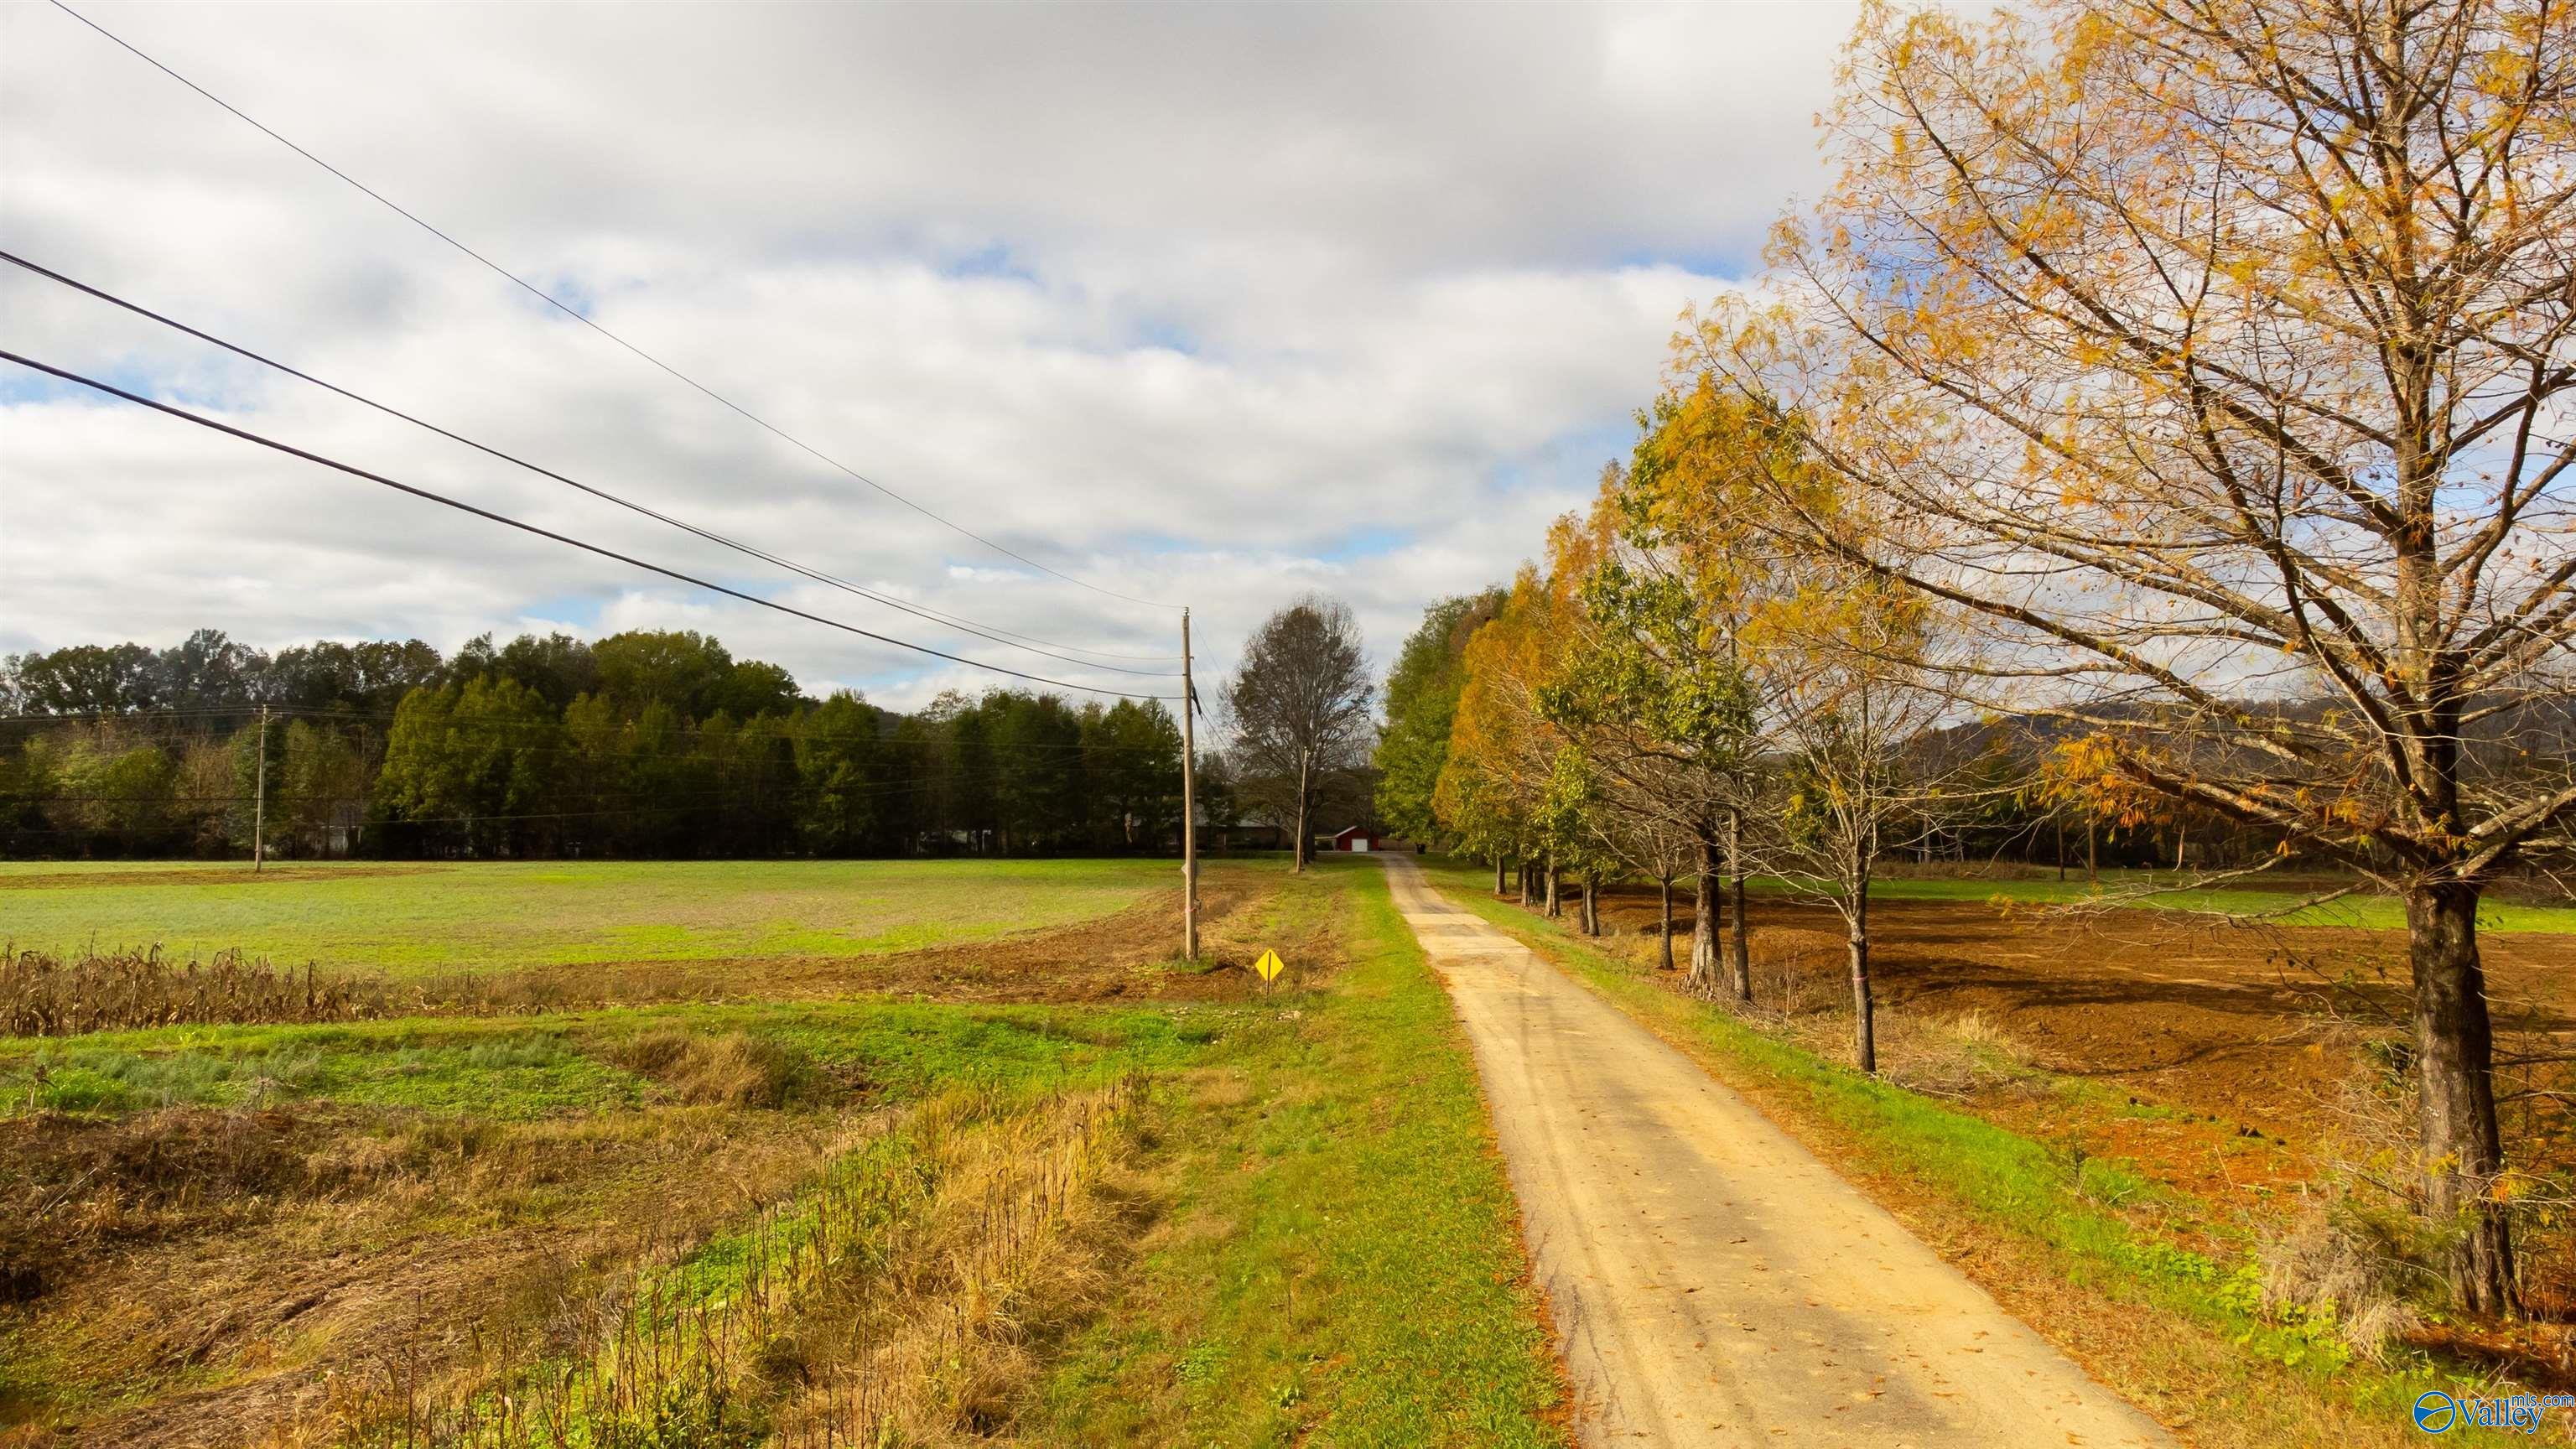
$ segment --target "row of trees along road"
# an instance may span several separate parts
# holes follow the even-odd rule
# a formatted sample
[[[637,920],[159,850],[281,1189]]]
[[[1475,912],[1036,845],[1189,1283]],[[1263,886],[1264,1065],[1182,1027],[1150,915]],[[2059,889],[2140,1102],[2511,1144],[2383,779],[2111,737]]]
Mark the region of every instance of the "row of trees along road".
[[[1589,881],[1613,868],[1699,882],[1693,979],[1745,993],[1741,951],[1719,966],[1720,881],[1776,871],[1832,900],[1848,922],[1859,1065],[1871,1066],[1867,887],[1873,860],[2003,812],[2174,824],[2262,847],[2252,861],[2330,862],[2405,900],[2423,1211],[2451,1234],[2450,1287],[2471,1311],[2511,1311],[2517,1292],[2476,910],[2500,876],[2566,859],[2576,802],[2569,744],[2576,619],[2576,8],[2535,0],[2324,6],[2257,0],[2070,0],[1976,22],[1941,10],[1873,6],[1856,32],[1826,128],[1837,179],[1819,206],[1778,226],[1767,288],[1689,317],[1633,455],[1500,601],[1452,605],[1425,624],[1435,707],[1391,690],[1385,813],[1423,810],[1467,848]],[[1423,742],[1441,709],[1454,712],[1443,750]]]
[[[321,644],[266,654],[204,630],[172,649],[82,645],[8,659],[0,673],[0,845],[15,855],[231,854],[249,846],[265,707],[268,844],[285,855],[668,856],[1120,852],[1177,849],[1181,742],[1176,720],[1155,701],[1083,704],[1017,691],[942,697],[920,712],[889,712],[847,692],[811,699],[780,666],[735,658],[717,641],[695,633],[630,632],[588,643],[562,634],[470,642],[449,659],[424,642]],[[1210,821],[1234,818],[1222,768],[1207,769],[1200,791]]]

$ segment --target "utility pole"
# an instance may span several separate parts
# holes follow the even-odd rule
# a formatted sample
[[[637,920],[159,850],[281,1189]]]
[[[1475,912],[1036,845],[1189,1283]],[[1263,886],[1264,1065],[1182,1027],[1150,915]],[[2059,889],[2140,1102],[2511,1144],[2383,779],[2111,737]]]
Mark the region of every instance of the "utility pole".
[[[1184,960],[1195,962],[1198,958],[1198,876],[1195,846],[1195,755],[1194,732],[1195,694],[1192,676],[1189,610],[1182,609],[1181,631],[1184,690],[1182,716],[1184,747],[1182,766],[1184,811],[1182,826],[1184,894],[1183,910]]]
[[[259,873],[264,867],[264,823],[266,740],[270,708],[264,703],[261,707],[257,740],[256,785],[254,822],[254,872]]]

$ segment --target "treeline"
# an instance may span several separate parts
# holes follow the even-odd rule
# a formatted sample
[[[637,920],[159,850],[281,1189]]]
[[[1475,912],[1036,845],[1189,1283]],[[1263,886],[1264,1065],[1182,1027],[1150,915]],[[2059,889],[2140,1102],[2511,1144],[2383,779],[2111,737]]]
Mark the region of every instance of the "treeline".
[[[1180,729],[1159,701],[1071,702],[1053,695],[1001,690],[972,699],[950,693],[914,714],[881,709],[846,691],[812,699],[781,666],[732,656],[718,641],[693,632],[628,632],[588,642],[564,634],[474,639],[449,658],[422,641],[323,643],[266,653],[203,629],[175,647],[79,646],[0,659],[0,850],[16,856],[225,856],[248,851],[261,816],[272,856],[661,857],[1155,852],[1175,848],[1180,816]],[[1231,819],[1221,771],[1207,782],[1211,819]]]
[[[2372,1171],[2419,1220],[2344,1250],[2360,1261],[2408,1239],[2467,1311],[2510,1314],[2522,1297],[2510,1221],[2549,1194],[2507,1158],[2479,933],[2479,904],[2498,884],[2576,864],[2576,535],[2576,189],[2576,132],[2565,126],[2576,16],[2525,0],[2371,9],[2069,0],[1974,18],[1934,5],[1866,9],[1822,117],[1831,183],[1774,228],[1761,282],[1687,317],[1632,451],[1506,592],[1436,615],[1400,689],[1424,716],[1389,721],[1386,813],[1427,817],[1469,848],[1585,880],[1612,868],[1699,883],[1691,978],[1723,997],[1745,998],[1742,877],[1783,877],[1843,917],[1857,1067],[1873,1068],[1870,875],[1886,859],[2074,817],[2120,824],[2131,842],[2224,830],[2240,870],[2320,864],[2405,900],[2416,1158]]]

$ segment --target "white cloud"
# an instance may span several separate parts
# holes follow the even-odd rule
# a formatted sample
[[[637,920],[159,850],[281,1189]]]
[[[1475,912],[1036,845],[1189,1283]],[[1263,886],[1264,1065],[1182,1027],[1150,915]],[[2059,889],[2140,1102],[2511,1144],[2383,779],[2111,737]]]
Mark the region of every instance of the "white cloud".
[[[1814,189],[1810,132],[1847,10],[1796,5],[1640,9],[1384,7],[106,7],[100,22],[797,436],[980,534],[1121,593],[1195,603],[1211,674],[1263,612],[1308,586],[1349,598],[1385,659],[1430,598],[1507,576],[1553,514],[1580,501],[1627,413],[1652,391],[1677,309],[1730,283],[1788,193]],[[1172,616],[1082,592],[978,548],[704,398],[403,222],[52,9],[0,9],[0,244],[503,448],[878,589],[1019,633],[1144,654],[1171,649]],[[92,402],[0,375],[0,649],[129,637],[164,643],[201,624],[271,647],[319,636],[418,635],[443,645],[548,619],[586,628],[701,627],[800,676],[908,704],[972,675],[577,554],[119,404]],[[135,383],[296,443],[865,627],[1053,675],[1073,667],[990,645],[760,566],[12,272],[0,280],[0,321],[17,350]]]

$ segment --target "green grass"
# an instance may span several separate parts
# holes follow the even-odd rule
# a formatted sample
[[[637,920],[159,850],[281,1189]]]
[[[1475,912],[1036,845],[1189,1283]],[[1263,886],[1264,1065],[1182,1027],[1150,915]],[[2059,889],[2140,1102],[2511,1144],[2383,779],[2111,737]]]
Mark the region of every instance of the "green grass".
[[[1565,1445],[1555,1414],[1561,1390],[1525,1272],[1516,1216],[1464,1039],[1374,864],[1334,862],[1295,886],[1282,909],[1294,916],[1341,915],[1352,962],[1328,987],[1286,991],[1244,1022],[1167,1112],[1162,1190],[1172,1197],[1168,1229],[1113,1310],[1056,1369],[1037,1428],[1041,1442],[1267,1445]]]
[[[22,950],[159,945],[182,956],[235,948],[282,963],[418,974],[546,965],[876,954],[1064,925],[1122,909],[1173,878],[1168,860],[345,863],[289,865],[272,876],[254,876],[241,864],[0,862],[0,936]]]
[[[1288,953],[1293,972],[1273,997],[1198,1003],[973,1005],[890,998],[696,1001],[513,1015],[291,1025],[179,1026],[0,1042],[0,1123],[34,1133],[61,1129],[29,1114],[71,1113],[74,1129],[168,1106],[282,1106],[358,1160],[438,1163],[445,1194],[279,1207],[207,1239],[209,1253],[339,1253],[363,1267],[388,1244],[445,1234],[464,1249],[497,1232],[588,1231],[697,1180],[719,1209],[824,1149],[880,1105],[921,1102],[964,1087],[1043,1092],[1143,1072],[1151,1126],[1127,1172],[1153,1207],[1127,1221],[1146,1237],[1105,1243],[1113,1299],[1062,1337],[1015,1427],[1032,1443],[1564,1446],[1556,1368],[1466,1043],[1372,862],[1337,862],[1283,884],[1256,936]],[[0,888],[1,929],[28,944],[30,902],[56,924],[215,919],[204,938],[137,932],[382,968],[614,958],[573,938],[617,902],[659,913],[657,949],[730,955],[738,938],[881,940],[908,929],[956,940],[1113,909],[1167,880],[1167,862],[1036,864],[438,867],[399,875],[355,866],[243,887],[221,867],[163,884],[114,868],[68,871],[80,884]],[[97,1324],[0,1312],[0,1419],[78,1417],[233,1381],[232,1367],[176,1370],[103,1349]],[[710,1042],[738,1033],[778,1050],[800,1085],[777,1107],[683,1102],[644,1047],[676,1030]],[[721,1275],[734,1231],[722,1217],[689,1271]],[[814,903],[846,911],[837,923],[793,924]]]
[[[695,1004],[554,1014],[535,1024],[524,1018],[418,1018],[349,1024],[154,1028],[63,1039],[0,1039],[0,1117],[31,1111],[118,1113],[172,1105],[244,1106],[294,1101],[455,1112],[512,1120],[631,1107],[643,1101],[648,1084],[613,1061],[621,1044],[650,1030],[678,1028],[709,1035],[738,1031],[785,1046],[850,1090],[900,1102],[959,1085],[1047,1083],[1111,1068],[1168,1069],[1190,1060],[1219,1030],[1212,1017],[1189,1009],[1108,1011],[1030,1007],[975,1007],[865,1000],[808,1004]]]
[[[1857,1072],[1753,1027],[1717,1006],[1676,992],[1640,967],[1596,948],[1562,922],[1553,922],[1490,895],[1491,871],[1469,862],[1433,862],[1429,871],[1445,895],[1545,955],[1757,1100],[1786,1100],[1794,1110],[1772,1115],[1827,1160],[1891,1175],[1933,1195],[1946,1208],[2035,1252],[2057,1275],[2116,1302],[2163,1314],[2215,1336],[2192,1346],[2232,1355],[2242,1380],[2232,1404],[2257,1422],[2277,1414],[2288,1442],[2304,1442],[2291,1394],[2334,1400],[2370,1424],[2401,1425],[2416,1394],[2476,1381],[2414,1356],[2384,1370],[2345,1360],[2323,1326],[2267,1318],[2256,1312],[2249,1267],[2242,1258],[2224,1263],[2179,1247],[2100,1204],[2149,1195],[2191,1217],[2194,1204],[2115,1163],[2069,1156],[1960,1109]],[[2152,1401],[2168,1384],[2115,1381],[2115,1385]]]
[[[175,1105],[262,1106],[294,1100],[460,1112],[513,1121],[564,1112],[635,1106],[642,1099],[645,1084],[633,1074],[582,1053],[558,1033],[512,1032],[473,1042],[403,1046],[384,1041],[374,1050],[295,1043],[266,1048],[201,1047],[171,1051],[129,1050],[83,1042],[39,1051],[0,1070],[0,1097],[9,1111],[120,1112]]]
[[[2098,891],[2077,874],[2066,882],[2028,878],[1880,877],[1871,886],[1872,900],[1999,901],[2038,906],[2075,904],[2151,890],[2158,893],[2122,900],[2139,908],[2269,916],[2318,891],[2313,888],[2225,888],[2162,890],[2177,879],[2170,873],[2121,870],[2102,872]],[[2403,903],[2394,897],[2364,894],[2344,897],[2275,917],[2284,925],[2396,931],[2405,927]],[[2490,899],[2480,906],[2480,929],[2502,933],[2576,934],[2576,906],[2545,905]],[[1783,880],[1748,878],[1748,889],[1766,895],[1791,895],[1793,888]],[[1490,867],[1456,864],[1461,875],[1479,872],[1490,882]]]
[[[2276,915],[2323,889],[2312,881],[2274,887],[2168,889],[2177,879],[2172,873],[2123,869],[2102,871],[2098,888],[2084,881],[2079,870],[2067,881],[2030,877],[1880,876],[1871,883],[1871,900],[1944,901],[2052,906],[2116,900],[2122,906],[2270,917],[2285,925],[2395,931],[2405,928],[2404,903],[2391,895],[2358,894]],[[2480,930],[2499,933],[2576,934],[2576,907],[2489,898],[2480,905]],[[1491,885],[1491,865],[1449,859],[1438,866],[1460,884],[1475,880]],[[1747,878],[1749,892],[1779,898],[1799,894],[1799,888],[1779,878],[1756,876]]]

